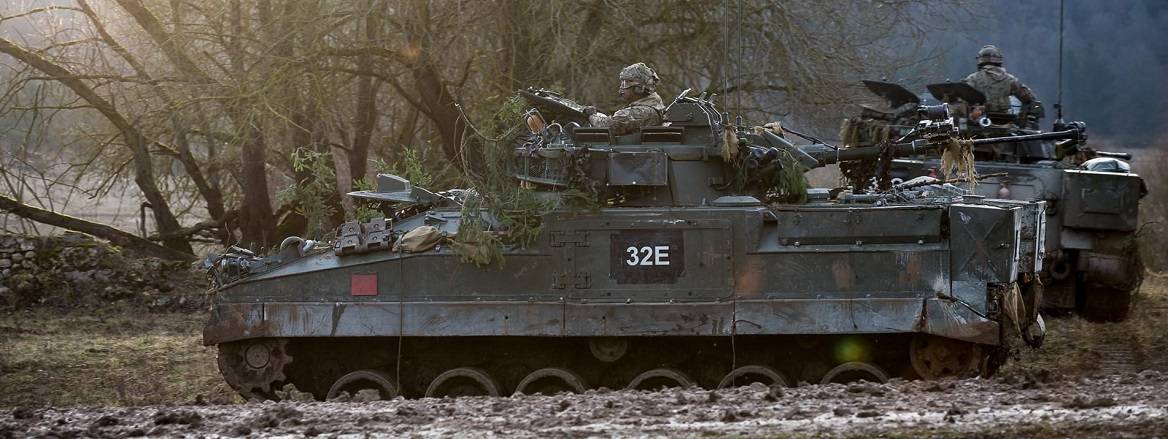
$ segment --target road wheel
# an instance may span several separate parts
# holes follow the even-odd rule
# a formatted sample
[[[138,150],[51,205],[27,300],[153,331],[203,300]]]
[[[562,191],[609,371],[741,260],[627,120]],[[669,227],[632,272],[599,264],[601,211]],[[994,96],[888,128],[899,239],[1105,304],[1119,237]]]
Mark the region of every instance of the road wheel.
[[[744,386],[757,382],[764,384],[768,386],[775,385],[787,387],[788,383],[782,374],[770,367],[758,365],[750,365],[737,368],[732,371],[723,378],[717,387],[720,389],[729,387]]]
[[[514,394],[538,394],[551,395],[559,393],[583,393],[587,388],[583,378],[571,370],[556,368],[543,368],[529,374],[519,383]]]
[[[884,383],[888,381],[888,375],[879,367],[870,363],[860,362],[848,362],[837,366],[829,371],[822,379],[820,383],[823,384],[836,383],[845,384],[862,380],[871,382]]]
[[[647,371],[639,375],[630,382],[626,388],[630,390],[658,390],[663,388],[678,387],[684,388],[695,386],[695,382],[687,375],[683,372],[674,369],[662,368]]]
[[[377,391],[381,400],[388,400],[398,396],[398,392],[388,375],[382,372],[374,370],[358,370],[344,375],[335,382],[330,388],[327,393],[326,399],[332,399],[338,396],[343,392],[356,396],[360,391],[368,389]]]
[[[431,382],[425,393],[425,397],[442,397],[447,396],[451,397],[474,396],[497,396],[501,395],[499,383],[482,369],[467,367],[461,367],[443,372]]]

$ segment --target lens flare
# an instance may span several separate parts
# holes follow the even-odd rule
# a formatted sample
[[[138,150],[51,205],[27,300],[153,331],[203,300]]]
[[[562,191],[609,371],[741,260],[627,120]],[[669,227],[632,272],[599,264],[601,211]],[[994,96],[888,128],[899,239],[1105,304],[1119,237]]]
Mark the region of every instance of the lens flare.
[[[855,337],[846,337],[837,341],[834,347],[834,357],[837,362],[842,363],[857,361],[868,361],[870,358],[870,348],[866,345],[862,339]]]

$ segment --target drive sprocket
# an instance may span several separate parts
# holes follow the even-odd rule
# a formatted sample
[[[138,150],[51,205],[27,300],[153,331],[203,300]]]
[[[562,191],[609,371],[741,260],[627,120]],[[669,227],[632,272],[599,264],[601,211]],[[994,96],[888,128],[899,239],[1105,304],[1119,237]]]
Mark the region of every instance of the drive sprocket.
[[[256,339],[219,344],[218,367],[226,382],[244,398],[250,400],[260,400],[277,399],[274,391],[279,389],[279,384],[287,380],[284,369],[294,359],[287,352],[288,341],[284,339]]]

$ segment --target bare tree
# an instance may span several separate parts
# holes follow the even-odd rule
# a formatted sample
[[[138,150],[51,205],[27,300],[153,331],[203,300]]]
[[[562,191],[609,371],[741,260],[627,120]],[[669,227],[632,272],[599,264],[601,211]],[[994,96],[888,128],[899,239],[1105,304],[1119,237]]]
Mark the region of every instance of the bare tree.
[[[177,231],[181,227],[172,212],[169,203],[158,188],[148,148],[153,142],[145,136],[123,115],[109,102],[69,70],[43,57],[16,45],[4,39],[0,39],[0,52],[7,54],[36,69],[67,86],[107,119],[120,133],[133,155],[134,171],[134,179],[151,206],[160,231],[166,233]],[[173,238],[163,241],[170,249],[191,253],[190,243],[180,238]]]
[[[324,230],[341,219],[340,192],[370,174],[370,161],[377,158],[399,167],[407,147],[432,170],[459,168],[477,173],[478,140],[470,125],[488,119],[518,87],[554,87],[579,100],[603,107],[619,107],[615,76],[622,66],[644,60],[663,77],[659,90],[667,100],[686,88],[718,94],[721,107],[756,121],[779,119],[829,130],[860,92],[857,79],[926,70],[930,54],[920,43],[928,32],[948,26],[964,12],[962,0],[935,2],[920,0],[736,0],[731,2],[598,0],[499,1],[379,0],[344,1],[252,0],[197,2],[186,0],[76,0],[76,6],[0,7],[0,37],[26,22],[34,29],[65,28],[44,32],[39,40],[0,40],[0,51],[12,57],[8,92],[0,95],[0,122],[11,119],[57,144],[74,144],[80,165],[56,171],[61,175],[97,174],[106,188],[132,170],[134,184],[151,206],[158,233],[168,247],[189,251],[185,233],[216,223],[224,240],[255,248],[271,247],[283,233],[307,233],[309,205],[325,206],[331,215],[313,220]],[[83,119],[98,114],[112,129],[56,130],[62,113]],[[46,174],[43,164],[22,164],[25,175],[5,174],[9,193],[35,194],[18,180]],[[294,166],[291,156],[295,151],[311,151],[336,172]],[[285,183],[318,188],[273,200]],[[188,221],[200,224],[183,228],[177,217],[198,210]],[[439,172],[441,186],[459,182]],[[44,93],[67,88],[70,94]]]

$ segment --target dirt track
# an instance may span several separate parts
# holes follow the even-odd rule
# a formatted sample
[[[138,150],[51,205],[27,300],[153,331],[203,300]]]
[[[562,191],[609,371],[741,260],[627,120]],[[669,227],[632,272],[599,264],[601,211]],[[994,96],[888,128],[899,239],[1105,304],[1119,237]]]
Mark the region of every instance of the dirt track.
[[[361,436],[365,433],[398,436],[596,436],[811,435],[816,436],[927,435],[1148,437],[1168,435],[1168,374],[1147,371],[1110,377],[1053,380],[1044,375],[937,382],[901,381],[880,385],[866,383],[770,389],[761,385],[717,392],[670,389],[659,392],[626,392],[594,391],[581,395],[377,401],[364,403],[261,403],[209,406],[152,406],[129,408],[75,408],[21,409],[0,411],[0,437],[247,436]]]

